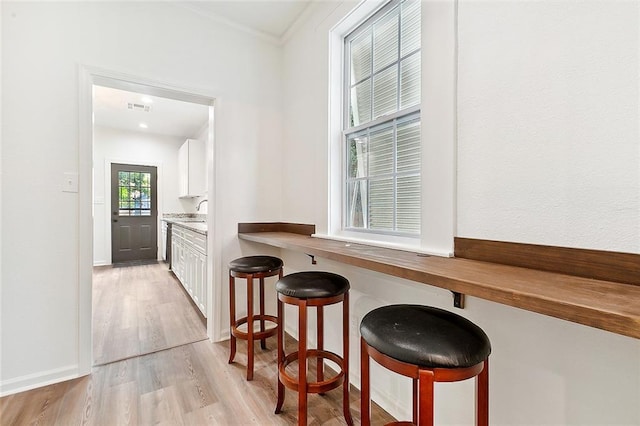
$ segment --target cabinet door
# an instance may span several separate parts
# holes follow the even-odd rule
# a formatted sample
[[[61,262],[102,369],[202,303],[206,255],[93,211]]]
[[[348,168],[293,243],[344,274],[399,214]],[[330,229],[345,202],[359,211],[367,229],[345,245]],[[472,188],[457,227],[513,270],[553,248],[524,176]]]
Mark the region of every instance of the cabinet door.
[[[179,197],[196,197],[204,195],[206,191],[206,146],[204,142],[188,138],[179,150],[179,174],[180,178],[179,185]]]
[[[189,144],[187,140],[180,148],[178,155],[179,181],[179,196],[189,196]]]
[[[206,318],[207,312],[207,256],[201,253],[198,253],[197,258],[198,296],[197,305],[200,309]]]
[[[185,274],[185,248],[184,239],[182,231],[174,228],[172,235],[172,268],[175,274],[184,286]]]
[[[206,190],[206,147],[203,141],[196,140],[189,140],[189,194],[195,196],[200,196],[205,194]]]
[[[185,251],[185,265],[186,273],[185,282],[186,288],[188,292],[193,299],[194,292],[194,288],[195,268],[196,264],[195,259],[195,254],[191,247],[188,247]]]
[[[167,223],[163,221],[162,220],[161,247],[161,252],[162,260],[164,261],[168,260],[166,255],[167,251]]]
[[[179,256],[178,237],[176,233],[175,228],[172,235],[171,244],[172,258],[171,267],[174,274],[179,278],[178,270],[179,268]]]

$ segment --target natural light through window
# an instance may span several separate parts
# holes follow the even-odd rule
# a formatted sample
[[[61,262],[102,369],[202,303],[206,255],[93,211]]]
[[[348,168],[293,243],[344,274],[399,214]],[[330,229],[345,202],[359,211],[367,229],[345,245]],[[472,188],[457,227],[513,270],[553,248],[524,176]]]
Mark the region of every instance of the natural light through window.
[[[346,230],[405,236],[420,237],[421,211],[421,181],[420,56],[420,1],[392,1],[364,22],[344,38],[345,66],[345,81],[344,85],[345,113],[343,129],[345,169],[343,211],[343,223]]]

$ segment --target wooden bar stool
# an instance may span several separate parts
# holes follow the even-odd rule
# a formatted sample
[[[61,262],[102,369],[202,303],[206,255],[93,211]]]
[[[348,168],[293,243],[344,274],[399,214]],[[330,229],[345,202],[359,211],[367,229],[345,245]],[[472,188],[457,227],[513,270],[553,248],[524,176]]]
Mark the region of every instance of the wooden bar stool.
[[[265,314],[264,286],[264,278],[278,275],[281,279],[283,275],[283,263],[280,258],[269,256],[248,256],[233,260],[229,264],[230,323],[230,354],[229,363],[233,362],[236,352],[236,339],[242,339],[248,341],[247,358],[247,380],[253,380],[254,360],[254,340],[260,340],[262,349],[266,349],[266,338],[277,334],[277,320],[275,316]],[[247,283],[247,316],[236,319],[235,278],[245,278]],[[259,315],[254,315],[254,304],[253,279],[259,279]],[[254,332],[254,321],[260,321],[260,332]],[[266,330],[265,321],[272,322],[276,326]],[[243,324],[247,324],[247,331],[242,331],[238,328]]]
[[[416,305],[389,305],[372,310],[361,320],[361,407],[362,425],[370,425],[370,388],[369,357],[390,370],[413,379],[413,425],[433,425],[434,419],[433,397],[434,393],[434,382],[454,382],[476,377],[476,425],[488,426],[488,360],[491,350],[490,342],[486,334],[477,326],[463,317],[439,308]],[[407,424],[407,422],[400,422],[396,424]]]
[[[278,296],[278,396],[275,414],[280,413],[285,399],[285,387],[298,392],[298,425],[307,425],[307,393],[324,393],[343,385],[343,414],[348,425],[353,425],[349,407],[349,305],[348,294],[350,286],[347,279],[339,275],[327,272],[300,272],[285,276],[275,284]],[[343,357],[324,349],[324,337],[323,310],[324,306],[335,304],[341,302],[343,306]],[[285,354],[284,335],[284,303],[297,306],[299,315],[298,326],[298,350],[289,354]],[[317,349],[307,348],[307,307],[317,307]],[[317,363],[317,381],[307,381],[307,360],[315,358]],[[337,365],[339,370],[335,376],[327,379],[324,376],[324,359],[328,359]],[[296,361],[298,362],[298,378],[292,377],[286,370],[287,366]]]

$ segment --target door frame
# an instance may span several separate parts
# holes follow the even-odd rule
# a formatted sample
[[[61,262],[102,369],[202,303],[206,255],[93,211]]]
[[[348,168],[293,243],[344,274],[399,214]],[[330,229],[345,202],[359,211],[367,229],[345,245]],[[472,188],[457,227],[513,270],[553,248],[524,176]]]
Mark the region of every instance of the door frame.
[[[209,106],[209,122],[207,136],[207,171],[209,210],[207,219],[208,231],[207,247],[208,251],[207,273],[208,279],[207,334],[210,340],[219,341],[222,337],[222,287],[223,277],[221,264],[222,242],[216,231],[219,227],[220,219],[217,214],[217,198],[221,192],[217,190],[219,158],[216,154],[216,136],[219,132],[214,117],[222,111],[222,99],[207,89],[182,87],[177,85],[115,71],[79,64],[78,69],[78,97],[79,126],[78,163],[79,184],[78,199],[78,370],[79,376],[90,374],[93,362],[92,345],[92,279],[93,255],[93,86],[98,85],[175,99]]]
[[[156,259],[161,261],[162,257],[161,248],[162,248],[161,233],[161,220],[163,212],[162,207],[162,192],[164,185],[162,163],[152,162],[146,162],[138,160],[127,160],[123,158],[105,158],[104,165],[104,207],[105,219],[104,223],[105,229],[105,252],[107,257],[107,261],[106,265],[113,265],[112,252],[112,235],[111,212],[111,168],[112,164],[126,164],[138,166],[145,166],[156,167],[157,173],[157,192],[156,196],[157,210],[157,230],[156,234],[157,242],[157,254]]]

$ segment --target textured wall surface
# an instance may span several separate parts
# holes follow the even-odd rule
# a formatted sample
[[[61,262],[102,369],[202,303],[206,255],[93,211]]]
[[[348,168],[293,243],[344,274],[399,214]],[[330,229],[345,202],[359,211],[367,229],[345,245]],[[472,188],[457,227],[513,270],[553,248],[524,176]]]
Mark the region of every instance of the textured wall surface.
[[[621,1],[557,2],[485,2],[461,1],[459,8],[458,125],[458,236],[640,253],[640,206],[639,33],[638,2]]]

